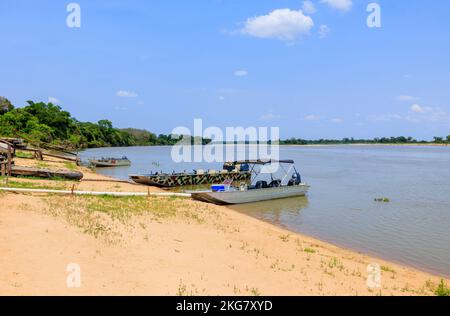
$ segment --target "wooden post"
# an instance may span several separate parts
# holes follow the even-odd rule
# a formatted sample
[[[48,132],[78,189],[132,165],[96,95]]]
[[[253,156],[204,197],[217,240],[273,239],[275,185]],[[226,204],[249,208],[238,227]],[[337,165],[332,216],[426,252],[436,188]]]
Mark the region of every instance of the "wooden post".
[[[9,179],[10,175],[11,177],[12,161],[12,146],[10,145],[8,145],[7,160],[7,172],[6,181],[6,185],[8,185]]]

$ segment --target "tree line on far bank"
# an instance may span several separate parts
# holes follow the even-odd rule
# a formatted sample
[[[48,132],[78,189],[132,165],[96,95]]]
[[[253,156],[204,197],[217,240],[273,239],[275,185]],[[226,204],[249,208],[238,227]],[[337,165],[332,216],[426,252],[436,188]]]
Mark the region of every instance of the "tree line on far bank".
[[[345,138],[341,140],[335,139],[306,140],[305,139],[293,138],[286,140],[279,141],[281,145],[315,145],[350,144],[450,144],[450,135],[445,138],[443,137],[434,137],[434,141],[417,140],[411,137],[406,137],[402,136],[398,137],[386,137],[370,139],[363,139]]]
[[[173,145],[179,142],[180,138],[162,134],[158,136],[145,130],[131,129],[122,129],[114,128],[112,124],[109,120],[101,120],[96,123],[86,122],[81,122],[72,117],[70,113],[61,109],[61,107],[50,103],[28,101],[26,106],[21,108],[15,108],[8,99],[0,96],[0,136],[22,138],[31,143],[37,145],[44,143],[61,146],[66,148],[75,149],[104,147],[151,146],[158,146]],[[207,139],[202,142],[207,143]]]
[[[135,129],[131,128],[125,129],[114,128],[112,123],[108,120],[101,120],[96,123],[86,122],[81,122],[71,116],[69,112],[65,111],[59,106],[49,103],[28,101],[26,107],[15,108],[8,99],[0,96],[0,137],[14,137],[23,138],[28,141],[35,144],[45,143],[75,149],[103,147],[136,146],[160,146],[173,145],[179,142],[182,137],[161,134],[157,135],[146,130]],[[375,138],[370,140],[349,138],[345,138],[341,140],[330,139],[310,140],[295,138],[280,141],[280,145],[343,144],[425,144],[429,143],[450,144],[450,135],[446,137],[435,137],[433,142],[419,141],[411,137],[405,137]],[[207,144],[212,141],[208,139],[201,139],[202,144]],[[195,138],[190,136],[192,144]]]

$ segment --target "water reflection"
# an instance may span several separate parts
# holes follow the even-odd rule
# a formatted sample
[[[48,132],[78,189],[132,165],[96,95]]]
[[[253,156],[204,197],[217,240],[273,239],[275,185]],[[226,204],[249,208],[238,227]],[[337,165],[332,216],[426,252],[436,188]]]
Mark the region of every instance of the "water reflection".
[[[281,199],[261,202],[237,205],[227,206],[231,209],[278,225],[283,226],[287,217],[299,217],[302,210],[309,206],[308,196],[303,197],[298,197]]]

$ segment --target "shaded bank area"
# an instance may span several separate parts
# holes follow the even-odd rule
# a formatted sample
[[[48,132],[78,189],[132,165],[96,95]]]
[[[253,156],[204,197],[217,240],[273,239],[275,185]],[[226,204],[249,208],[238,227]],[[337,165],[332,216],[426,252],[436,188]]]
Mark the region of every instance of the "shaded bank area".
[[[157,197],[128,197],[124,198],[64,196],[0,193],[0,294],[63,295],[288,295],[434,295],[442,279],[420,271],[353,252],[298,234],[290,232],[223,207],[193,201],[183,198]],[[48,181],[29,179],[14,179],[13,184],[25,187],[62,189],[73,187],[83,190],[146,192],[149,188],[131,184],[105,181],[96,182]],[[74,263],[81,267],[81,288],[68,288],[66,282],[69,273],[65,268]],[[367,266],[377,263],[381,270],[381,288],[369,289],[366,283],[371,271]],[[109,179],[93,173],[87,169],[81,168],[86,178],[104,180]],[[53,160],[45,162],[48,168],[57,168],[60,162]],[[31,165],[35,161],[18,159],[16,163]],[[160,190],[151,188],[155,193]]]

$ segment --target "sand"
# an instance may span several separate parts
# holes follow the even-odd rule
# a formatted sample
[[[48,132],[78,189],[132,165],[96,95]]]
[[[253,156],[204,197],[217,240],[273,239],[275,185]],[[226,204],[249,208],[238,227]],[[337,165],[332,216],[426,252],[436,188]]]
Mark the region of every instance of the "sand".
[[[211,205],[185,199],[149,198],[149,211],[116,217],[86,207],[86,198],[79,197],[0,193],[0,295],[433,295],[440,278],[421,271],[357,253],[305,236],[294,233],[236,212],[226,207]],[[83,182],[75,186],[86,190],[147,192],[147,187],[122,183],[94,182]],[[368,266],[375,263],[382,267],[380,287],[369,288],[367,281],[369,275]],[[80,287],[68,287],[67,278],[77,274],[66,270],[71,263],[80,268]],[[28,180],[15,180],[55,186],[72,185],[56,181]],[[83,168],[86,179],[108,179]],[[56,169],[64,165],[52,160],[49,164]],[[34,164],[32,160],[17,160],[21,165]],[[93,230],[90,221],[95,223]]]

